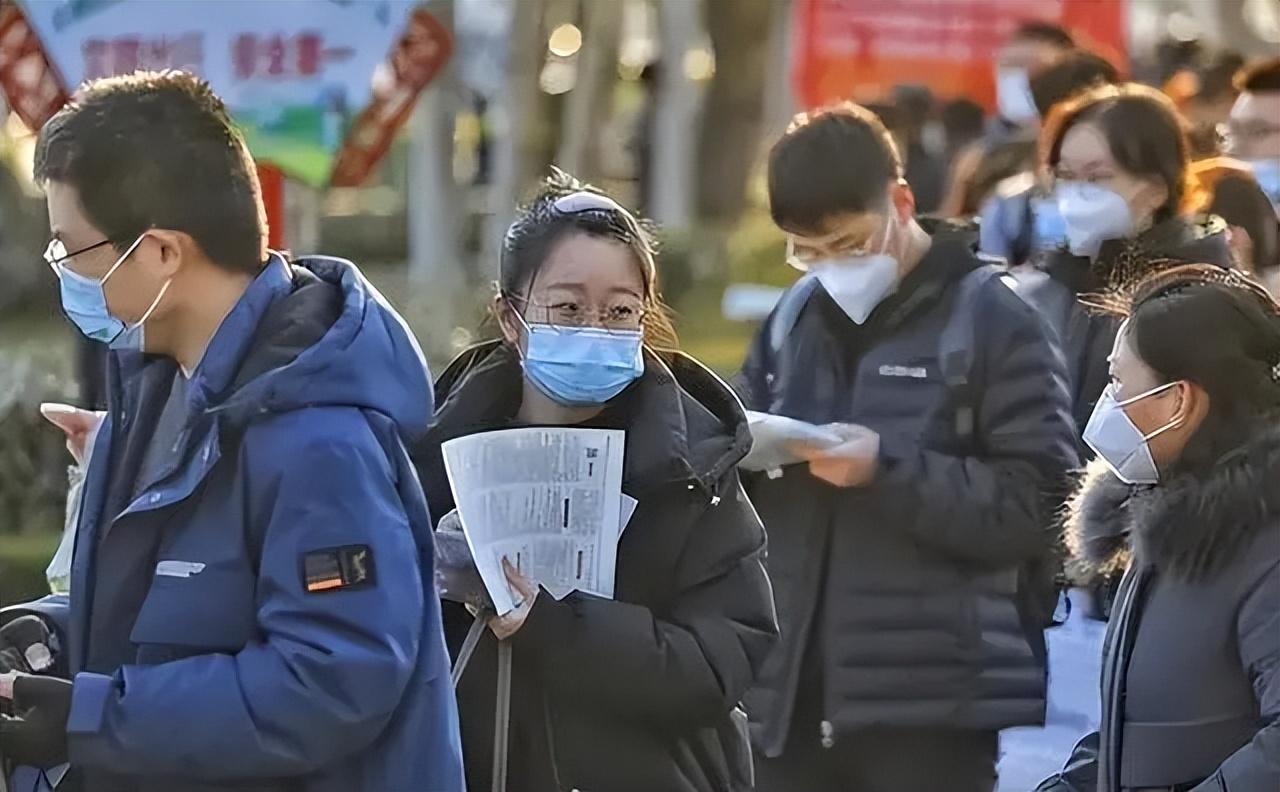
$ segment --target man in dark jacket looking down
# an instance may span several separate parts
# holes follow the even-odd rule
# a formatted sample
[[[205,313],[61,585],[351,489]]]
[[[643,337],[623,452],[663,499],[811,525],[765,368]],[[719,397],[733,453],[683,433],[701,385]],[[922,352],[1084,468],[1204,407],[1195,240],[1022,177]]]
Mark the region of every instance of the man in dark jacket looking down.
[[[845,104],[798,117],[770,154],[769,187],[773,219],[789,236],[789,263],[807,272],[776,306],[748,355],[737,385],[749,409],[823,425],[843,439],[837,446],[794,448],[808,464],[787,466],[755,482],[751,493],[769,532],[769,559],[783,638],[749,699],[761,792],[844,790],[992,790],[995,784],[999,729],[1043,721],[1046,596],[1054,501],[1066,472],[1078,463],[1064,364],[1041,321],[973,250],[977,236],[959,227],[928,231],[913,218],[915,202],[891,138],[878,118],[860,106]]]

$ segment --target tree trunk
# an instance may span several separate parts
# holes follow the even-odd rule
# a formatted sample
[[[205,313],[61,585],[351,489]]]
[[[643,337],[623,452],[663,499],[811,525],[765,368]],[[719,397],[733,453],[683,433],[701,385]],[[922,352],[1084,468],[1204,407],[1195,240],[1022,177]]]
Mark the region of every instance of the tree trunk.
[[[546,168],[543,153],[546,149],[545,120],[539,112],[544,105],[538,79],[544,62],[547,34],[544,23],[546,0],[512,0],[514,9],[509,36],[509,47],[504,85],[497,100],[489,108],[495,116],[493,147],[494,177],[489,197],[490,218],[484,240],[482,265],[496,267],[500,257],[503,238],[522,194]]]
[[[690,228],[693,216],[693,181],[695,173],[695,137],[690,133],[696,126],[699,90],[684,72],[683,60],[699,28],[699,6],[696,0],[665,0],[658,5],[661,60],[658,65],[656,94],[650,97],[652,126],[649,130],[651,151],[649,170],[644,176],[648,181],[646,194],[652,197],[652,205],[645,208],[668,231],[679,232]]]
[[[740,217],[746,205],[746,189],[758,152],[765,91],[765,70],[770,48],[770,28],[775,15],[775,0],[704,0],[704,17],[715,55],[716,68],[704,102],[698,152],[697,202],[699,233],[694,260],[695,275],[703,277],[719,274],[724,268],[723,241]]]
[[[461,246],[461,220],[459,208],[464,202],[463,193],[456,183],[453,174],[454,132],[458,101],[456,72],[452,64],[447,66],[421,94],[411,120],[413,134],[408,163],[408,223],[410,304],[408,313],[429,358],[438,362],[452,356],[454,331],[471,323],[472,314]],[[453,30],[454,0],[432,0],[427,9],[448,29]]]
[[[585,180],[598,182],[603,174],[601,168],[601,130],[611,114],[613,94],[616,81],[619,39],[621,33],[624,4],[618,0],[603,2],[590,2],[584,5],[581,22],[584,40],[577,58],[577,78],[573,90],[568,94],[560,146],[557,161],[561,168]]]

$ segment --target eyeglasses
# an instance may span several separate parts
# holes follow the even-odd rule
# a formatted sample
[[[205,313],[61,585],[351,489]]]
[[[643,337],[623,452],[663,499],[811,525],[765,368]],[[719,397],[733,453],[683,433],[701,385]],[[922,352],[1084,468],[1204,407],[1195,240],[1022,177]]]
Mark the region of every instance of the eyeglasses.
[[[871,235],[858,240],[850,237],[859,230],[859,226],[852,225],[821,238],[804,238],[789,234],[786,241],[785,260],[791,267],[801,271],[807,271],[812,265],[834,257],[861,256],[873,253],[883,245],[885,237],[881,235],[878,241],[876,232],[882,230],[878,225]],[[884,226],[886,230],[891,220],[887,220]]]
[[[641,331],[648,312],[641,301],[633,299],[622,299],[603,309],[590,308],[575,300],[565,300],[550,304],[537,303],[514,295],[506,295],[506,300],[537,310],[531,318],[543,324],[574,330],[589,328],[596,328],[619,333]]]
[[[58,278],[62,278],[65,269],[65,262],[77,256],[107,245],[111,244],[111,240],[105,239],[99,242],[79,249],[73,252],[67,252],[64,242],[58,238],[54,238],[49,243],[43,255],[44,260]]]

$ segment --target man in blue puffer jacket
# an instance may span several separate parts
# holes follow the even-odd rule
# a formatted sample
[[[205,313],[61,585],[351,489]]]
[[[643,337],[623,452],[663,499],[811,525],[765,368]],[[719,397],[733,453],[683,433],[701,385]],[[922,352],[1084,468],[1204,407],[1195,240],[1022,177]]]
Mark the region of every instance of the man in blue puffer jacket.
[[[110,344],[109,410],[94,446],[80,517],[64,643],[70,678],[20,676],[14,685],[14,717],[0,722],[0,755],[42,769],[71,762],[66,785],[84,792],[229,790],[331,792],[460,792],[463,787],[458,729],[433,577],[433,548],[424,496],[401,442],[424,431],[432,409],[430,380],[419,348],[404,323],[350,263],[325,257],[292,262],[266,250],[261,196],[243,140],[208,85],[187,74],[166,71],[91,83],[39,133],[35,176],[46,185],[53,236],[45,258],[59,277],[64,312],[87,336]]]

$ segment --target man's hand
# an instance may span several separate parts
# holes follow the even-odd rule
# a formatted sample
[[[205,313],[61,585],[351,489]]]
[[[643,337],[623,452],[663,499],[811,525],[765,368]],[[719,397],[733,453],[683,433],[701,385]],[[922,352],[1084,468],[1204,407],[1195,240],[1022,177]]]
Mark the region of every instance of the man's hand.
[[[67,762],[67,722],[71,707],[73,683],[52,677],[18,675],[13,683],[13,704],[17,717],[0,716],[0,753],[17,764],[46,768]]]
[[[837,487],[861,487],[870,484],[877,474],[880,445],[880,438],[877,433],[865,427],[851,424],[831,424],[823,427],[841,436],[842,441],[838,446],[822,447],[801,445],[796,447],[796,454],[809,462],[810,472],[816,477]]]
[[[518,632],[525,622],[540,591],[537,583],[522,575],[510,561],[503,557],[503,569],[508,581],[518,594],[517,607],[503,616],[494,616],[489,619],[488,625],[498,640],[506,640]]]
[[[69,405],[57,403],[45,403],[40,406],[41,415],[47,420],[64,431],[67,438],[67,447],[78,465],[85,464],[85,448],[89,437],[104,417],[105,413],[85,410]]]

